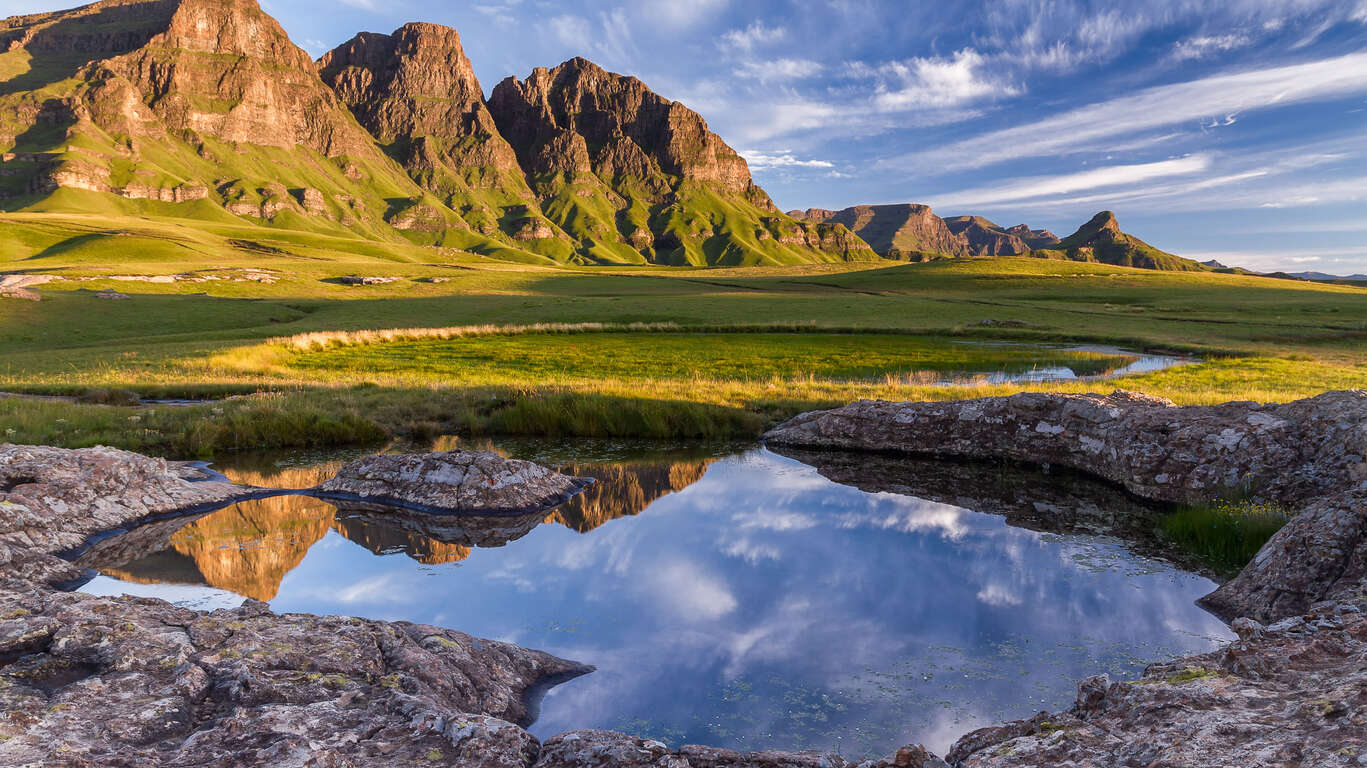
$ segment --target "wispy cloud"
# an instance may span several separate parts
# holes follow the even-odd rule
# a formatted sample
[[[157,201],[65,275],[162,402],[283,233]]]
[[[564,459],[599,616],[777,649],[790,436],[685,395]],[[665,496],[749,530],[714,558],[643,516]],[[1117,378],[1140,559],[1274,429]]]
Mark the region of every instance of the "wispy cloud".
[[[1367,54],[1359,53],[1307,63],[1217,76],[1182,83],[1158,86],[1108,101],[1093,104],[1021,126],[990,132],[926,152],[903,156],[896,161],[903,165],[945,168],[977,168],[1019,158],[1053,156],[1105,149],[1106,142],[1152,130],[1239,113],[1294,105],[1367,92]]]
[[[931,197],[932,204],[941,208],[957,208],[1019,202],[1039,198],[1058,196],[1087,190],[1136,184],[1159,178],[1200,173],[1208,169],[1211,163],[1209,156],[1199,155],[1151,163],[1103,167],[1080,172],[1049,176],[1035,176]]]

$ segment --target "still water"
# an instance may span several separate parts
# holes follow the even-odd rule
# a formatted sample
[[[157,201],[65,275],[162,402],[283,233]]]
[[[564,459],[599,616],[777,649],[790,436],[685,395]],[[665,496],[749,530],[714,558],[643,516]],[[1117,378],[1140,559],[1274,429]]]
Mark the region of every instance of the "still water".
[[[1028,471],[842,454],[784,456],[765,450],[654,449],[601,443],[555,444],[518,441],[501,444],[505,451],[600,479],[587,493],[546,515],[496,520],[353,513],[303,496],[253,501],[95,548],[81,562],[102,572],[84,591],[154,595],[206,609],[239,602],[242,595],[268,601],[277,610],[432,623],[597,665],[598,671],[551,690],[532,731],[542,737],[576,728],[613,728],[677,744],[830,749],[848,756],[883,754],[912,741],[941,750],[969,729],[1070,705],[1080,678],[1101,672],[1132,680],[1147,662],[1212,648],[1231,634],[1193,602],[1215,584],[1143,553],[1153,512],[1103,486]],[[307,487],[335,472],[342,456],[276,460],[223,469],[236,480],[280,487]]]

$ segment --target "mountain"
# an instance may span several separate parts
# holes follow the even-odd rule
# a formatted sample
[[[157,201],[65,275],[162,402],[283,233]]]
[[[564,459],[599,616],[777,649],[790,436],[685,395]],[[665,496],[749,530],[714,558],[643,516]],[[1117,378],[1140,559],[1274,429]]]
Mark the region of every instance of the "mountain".
[[[797,263],[813,260],[859,260],[877,258],[871,248],[841,225],[800,222],[778,211],[767,194],[754,183],[745,160],[712,132],[696,112],[651,92],[640,80],[609,72],[578,57],[551,69],[537,68],[525,81],[508,77],[495,88],[488,103],[501,134],[506,137],[548,217],[581,245],[581,257],[591,261],[705,265],[715,264]]]
[[[928,206],[913,204],[892,205],[860,205],[837,211],[818,209],[790,212],[791,217],[810,222],[842,224],[861,238],[883,257],[919,261],[936,258],[970,256],[965,240],[950,230],[945,221],[936,216]]]
[[[1113,212],[1103,210],[1072,235],[1064,239],[1053,248],[1036,250],[1030,255],[1038,257],[1102,263],[1121,266],[1171,271],[1210,271],[1210,267],[1157,249],[1141,240],[1122,231]]]
[[[960,216],[944,220],[949,229],[966,241],[968,255],[975,257],[1022,255],[1036,249],[1054,247],[1060,240],[1048,230],[1033,230],[1023,224],[1007,229],[1002,227],[983,217],[977,216]]]
[[[915,204],[861,205],[837,211],[818,209],[790,212],[791,216],[804,221],[842,224],[863,239],[881,255],[887,258],[921,261],[939,258],[960,258],[1022,255],[1034,249],[1054,247],[1060,240],[1047,230],[1034,230],[1023,224],[1006,230],[983,217],[965,215],[941,220],[928,206]]]
[[[389,35],[361,34],[314,63],[253,0],[107,0],[73,10],[0,20],[0,210],[120,213],[336,233],[387,241],[449,246],[497,257],[531,261],[696,264],[766,264],[877,258],[869,246],[842,226],[799,223],[775,209],[767,194],[754,184],[745,161],[684,106],[655,95],[638,80],[606,72],[581,58],[501,84],[488,104],[454,29],[411,23]]]
[[[1289,273],[1291,277],[1308,280],[1317,281],[1328,281],[1333,282],[1337,281],[1352,282],[1367,282],[1367,274],[1357,274],[1342,276],[1312,271],[1305,272]]]

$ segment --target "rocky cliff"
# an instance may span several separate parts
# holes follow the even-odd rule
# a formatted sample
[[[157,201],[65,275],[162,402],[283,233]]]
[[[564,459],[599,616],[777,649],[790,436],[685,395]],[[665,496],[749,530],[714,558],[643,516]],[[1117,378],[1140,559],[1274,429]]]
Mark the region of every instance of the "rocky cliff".
[[[526,80],[507,78],[495,88],[488,104],[501,133],[507,138],[549,218],[580,242],[583,260],[691,264],[745,264],[876,258],[866,244],[839,225],[799,222],[777,211],[767,193],[754,184],[746,161],[715,134],[695,111],[652,92],[638,79],[609,72],[578,57],[552,69],[536,68]]]
[[[976,257],[1005,256],[1021,255],[1035,249],[1053,247],[1059,242],[1058,238],[1047,230],[1034,230],[1024,224],[1009,228],[1004,228],[981,216],[961,216],[947,219],[945,223],[954,233],[964,240],[968,255]]]
[[[473,232],[507,241],[526,231],[544,231],[551,237],[518,240],[551,257],[565,257],[573,251],[567,236],[545,220],[521,170],[513,149],[501,135],[484,100],[484,93],[455,29],[430,24],[411,23],[389,35],[362,33],[325,55],[317,64],[323,79],[389,154],[401,163],[415,181],[441,198]]]
[[[792,212],[793,217],[812,222],[842,224],[867,242],[879,254],[889,258],[919,261],[934,258],[970,256],[967,243],[927,206],[912,204],[893,205],[860,205],[838,211],[815,209]]]
[[[1058,244],[1059,239],[1047,230],[1035,230],[1023,224],[1007,229],[979,216],[963,216],[941,219],[928,206],[915,204],[859,205],[838,211],[815,209],[790,212],[792,216],[804,221],[842,224],[864,240],[879,254],[888,258],[916,261],[944,258],[1015,256],[1040,248],[1049,248]]]
[[[637,79],[611,74],[581,58],[501,85],[489,105],[454,29],[411,23],[388,35],[362,33],[314,63],[253,0],[106,0],[71,11],[15,17],[0,22],[0,208],[90,211],[92,194],[117,198],[116,207],[129,213],[252,223],[440,245],[517,260],[599,263],[761,264],[877,258],[864,242],[840,226],[799,223],[779,212],[752,179],[747,165],[696,113],[649,90]]]

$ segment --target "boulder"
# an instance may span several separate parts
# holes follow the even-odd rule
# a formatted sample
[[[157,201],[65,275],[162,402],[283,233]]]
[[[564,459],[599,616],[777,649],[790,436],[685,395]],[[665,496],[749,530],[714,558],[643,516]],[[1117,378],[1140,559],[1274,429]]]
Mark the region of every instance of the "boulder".
[[[323,498],[341,501],[354,508],[376,508],[380,511],[389,506],[440,512],[475,512],[500,515],[521,515],[544,510],[562,503],[582,491],[592,480],[564,475],[531,462],[505,458],[489,451],[454,451],[425,454],[374,455],[349,463],[333,478],[316,487],[313,492]]]
[[[591,668],[544,654],[435,627],[330,616],[278,615],[254,600],[238,609],[202,613],[147,599],[91,597],[10,582],[0,594],[0,681],[0,765],[49,765],[53,755],[62,755],[61,765],[141,766],[322,765],[378,766],[432,764],[525,768],[536,754],[536,740],[517,725],[529,723],[546,683],[587,673]]]
[[[0,558],[0,579],[18,576],[37,579],[36,568],[62,581],[75,575],[52,555],[83,546],[92,535],[131,526],[142,520],[222,506],[253,495],[257,490],[221,481],[194,464],[170,462],[120,450],[101,447],[75,450],[6,444],[0,446]]]
[[[388,284],[398,282],[401,278],[393,277],[367,276],[346,276],[338,278],[339,283],[350,286],[367,286]]]

